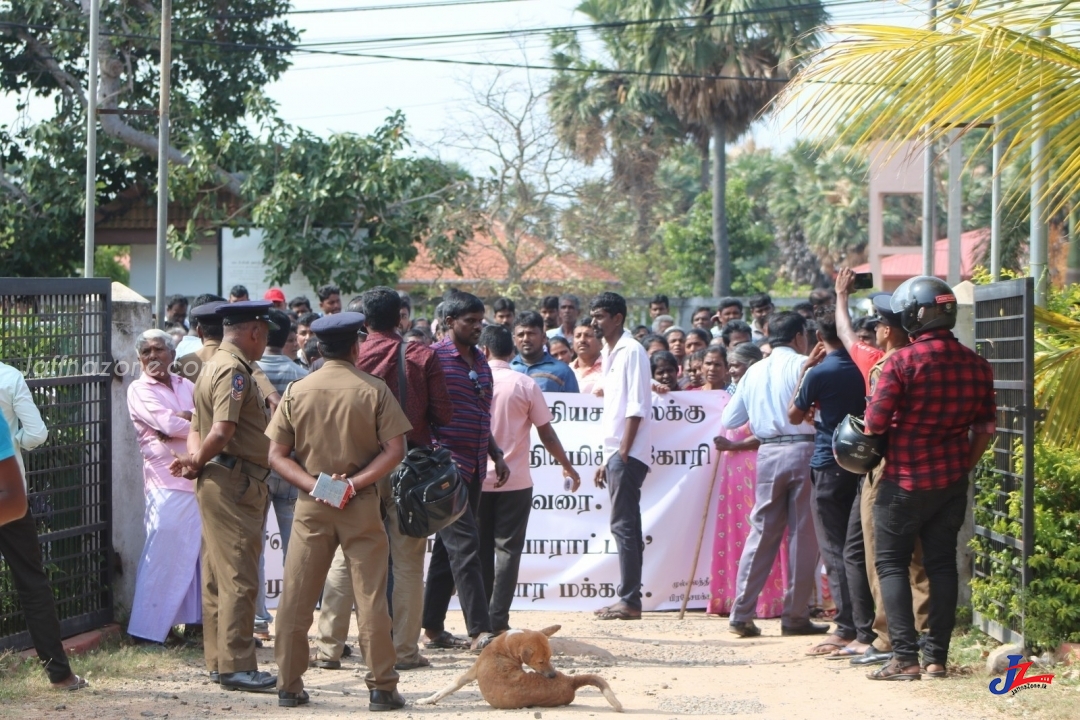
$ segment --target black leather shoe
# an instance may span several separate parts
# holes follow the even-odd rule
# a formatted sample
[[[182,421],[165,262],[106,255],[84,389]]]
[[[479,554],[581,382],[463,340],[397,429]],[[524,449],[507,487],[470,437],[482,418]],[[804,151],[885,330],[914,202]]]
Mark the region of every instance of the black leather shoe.
[[[243,671],[231,673],[221,673],[219,680],[221,687],[227,690],[233,690],[251,692],[272,692],[278,679],[269,673],[258,671]]]
[[[756,637],[761,635],[761,630],[751,621],[742,622],[732,621],[728,625],[730,632],[740,637]]]
[[[371,690],[369,697],[369,711],[373,712],[398,710],[405,706],[406,701],[396,689],[391,691],[379,690]]]
[[[342,651],[342,657],[351,657],[353,653],[353,650],[351,646],[344,643]]]
[[[212,683],[220,683],[220,676],[218,671],[210,671],[209,674],[209,678]]]
[[[320,658],[316,657],[311,663],[312,666],[322,669],[334,670],[338,670],[342,667],[340,661]]]
[[[293,693],[282,691],[278,691],[279,706],[284,707],[296,707],[300,705],[308,704],[310,699],[309,694],[303,690],[298,693]]]
[[[892,653],[880,651],[872,646],[862,655],[851,659],[850,664],[854,666],[866,666],[887,663],[892,657]]]
[[[805,625],[797,626],[781,626],[781,632],[782,636],[799,636],[810,635],[827,634],[830,627],[826,624],[821,624],[810,622]]]

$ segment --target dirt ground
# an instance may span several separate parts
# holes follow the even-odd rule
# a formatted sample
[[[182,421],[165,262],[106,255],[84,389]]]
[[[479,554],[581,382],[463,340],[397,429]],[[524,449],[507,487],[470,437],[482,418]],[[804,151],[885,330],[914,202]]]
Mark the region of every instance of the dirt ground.
[[[763,635],[746,641],[727,633],[727,620],[690,612],[681,622],[674,613],[650,613],[640,622],[596,621],[587,613],[516,612],[511,619],[512,625],[537,629],[555,623],[563,626],[553,640],[555,666],[567,673],[596,672],[607,679],[630,716],[660,719],[743,715],[790,720],[830,720],[835,717],[940,720],[1007,718],[1080,718],[1080,685],[1066,681],[1044,690],[1034,689],[1013,698],[992,696],[987,689],[988,678],[967,671],[945,680],[926,679],[916,683],[881,683],[864,679],[865,670],[853,668],[846,661],[834,662],[803,656],[809,645],[806,638],[780,636],[779,621],[759,621]],[[124,719],[229,717],[234,718],[343,718],[368,709],[363,666],[356,657],[346,659],[340,671],[311,669],[304,678],[312,699],[309,706],[295,709],[278,708],[276,696],[227,692],[209,683],[202,665],[191,653],[161,661],[162,673],[131,677],[91,677],[91,690],[63,696],[46,692],[0,706],[0,717],[22,718]],[[470,666],[475,657],[463,651],[425,650],[433,667],[403,673],[399,688],[410,704],[395,717],[466,720],[507,715],[555,720],[615,714],[600,692],[583,687],[573,705],[564,708],[499,711],[488,707],[473,684],[433,706],[416,706],[415,701],[439,689]],[[269,646],[259,651],[260,668],[274,672],[273,651]],[[449,629],[462,633],[460,614],[453,613]]]

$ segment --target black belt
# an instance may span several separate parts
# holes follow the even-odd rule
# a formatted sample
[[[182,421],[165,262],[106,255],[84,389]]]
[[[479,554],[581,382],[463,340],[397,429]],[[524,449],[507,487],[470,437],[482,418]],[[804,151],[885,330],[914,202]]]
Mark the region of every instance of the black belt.
[[[269,473],[269,469],[259,465],[225,453],[220,453],[211,458],[209,462],[213,462],[231,470],[235,468],[238,463],[242,463],[241,470],[244,474],[250,475],[259,479],[265,479]]]
[[[797,434],[793,435],[783,435],[770,438],[759,439],[760,444],[784,444],[806,442],[814,442],[815,436],[811,434]]]

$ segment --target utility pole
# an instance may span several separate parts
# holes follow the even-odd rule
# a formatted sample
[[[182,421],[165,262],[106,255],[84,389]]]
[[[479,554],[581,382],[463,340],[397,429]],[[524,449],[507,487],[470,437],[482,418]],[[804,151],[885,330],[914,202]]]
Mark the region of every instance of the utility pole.
[[[962,211],[962,177],[963,163],[961,138],[959,130],[952,130],[950,134],[950,144],[948,154],[949,171],[948,190],[948,214],[947,218],[948,236],[948,266],[946,282],[951,286],[959,284],[962,278],[961,255]]]
[[[992,192],[990,258],[991,279],[995,282],[1001,280],[1001,214],[1002,186],[1000,174],[1001,160],[1004,153],[1004,139],[1000,131],[1001,115],[996,115],[994,119],[992,158]]]
[[[1046,205],[1045,194],[1048,182],[1048,170],[1045,155],[1048,129],[1041,117],[1045,103],[1043,93],[1036,92],[1033,113],[1035,137],[1031,151],[1030,230],[1029,246],[1030,250],[1029,275],[1034,278],[1035,292],[1035,305],[1046,308],[1048,278],[1047,227],[1045,215]],[[1042,28],[1036,31],[1036,36],[1049,37],[1049,28]]]
[[[100,0],[90,0],[88,63],[88,79],[86,141],[85,213],[84,240],[84,262],[83,277],[90,278],[94,276],[95,234],[96,196],[96,138],[98,79],[98,52]]]
[[[934,265],[936,225],[935,218],[936,210],[934,176],[935,155],[933,143],[929,139],[929,127],[927,136],[927,142],[924,152],[924,184],[922,218],[922,271],[924,275],[934,276]],[[936,28],[937,0],[929,0],[929,29],[933,32]]]
[[[168,214],[168,167],[171,54],[171,14],[172,0],[162,0],[161,14],[160,66],[159,130],[158,145],[158,180],[155,301],[157,326],[163,329],[165,322],[165,281],[166,245]]]

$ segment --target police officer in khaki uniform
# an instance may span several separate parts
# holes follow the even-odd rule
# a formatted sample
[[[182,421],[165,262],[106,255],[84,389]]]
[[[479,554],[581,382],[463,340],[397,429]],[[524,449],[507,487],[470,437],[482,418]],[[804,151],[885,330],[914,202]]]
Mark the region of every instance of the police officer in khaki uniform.
[[[223,316],[217,313],[218,308],[229,303],[221,299],[200,305],[192,309],[189,314],[196,326],[196,331],[202,342],[201,348],[176,360],[177,374],[195,383],[204,365],[212,359],[221,344],[224,332],[223,323]],[[272,412],[279,402],[280,395],[262,370],[256,365],[252,364],[252,375],[265,404]]]
[[[312,324],[325,363],[319,371],[290,384],[265,434],[270,438],[270,463],[275,472],[300,489],[276,622],[275,655],[279,670],[278,693],[280,706],[293,707],[309,702],[301,680],[309,662],[308,631],[312,624],[314,609],[339,544],[350,567],[359,627],[359,645],[369,669],[365,679],[370,692],[370,711],[397,710],[406,703],[397,690],[396,656],[387,602],[388,546],[376,483],[393,470],[405,455],[405,434],[412,426],[383,381],[355,368],[364,316],[351,311],[321,318]],[[341,508],[311,498],[320,472],[351,483]]]
[[[207,361],[195,384],[195,407],[188,442],[188,454],[177,458],[172,465],[173,474],[197,479],[196,494],[203,525],[202,577],[203,581],[204,654],[210,672],[225,689],[270,692],[277,678],[258,669],[252,632],[258,586],[258,564],[263,542],[263,524],[268,506],[268,441],[264,434],[267,420],[261,397],[252,379],[252,368],[266,347],[270,323],[268,301],[252,301],[220,305],[215,312],[222,317],[224,337],[214,356]]]

